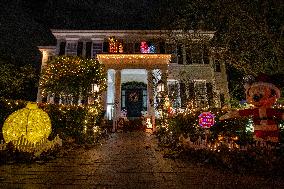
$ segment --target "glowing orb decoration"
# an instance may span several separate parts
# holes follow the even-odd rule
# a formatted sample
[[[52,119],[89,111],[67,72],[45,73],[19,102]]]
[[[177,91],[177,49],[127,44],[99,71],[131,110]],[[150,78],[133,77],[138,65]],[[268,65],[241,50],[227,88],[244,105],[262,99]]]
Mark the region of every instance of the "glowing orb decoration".
[[[47,113],[42,110],[38,108],[36,103],[28,103],[26,107],[22,109],[18,110],[13,113],[5,120],[2,131],[5,142],[7,143],[11,141],[18,140],[23,135],[29,142],[34,143],[38,142],[43,139],[48,137],[51,132],[51,122],[49,117]]]
[[[199,125],[204,128],[209,128],[215,124],[215,115],[209,112],[205,112],[201,113],[198,117],[199,117]]]

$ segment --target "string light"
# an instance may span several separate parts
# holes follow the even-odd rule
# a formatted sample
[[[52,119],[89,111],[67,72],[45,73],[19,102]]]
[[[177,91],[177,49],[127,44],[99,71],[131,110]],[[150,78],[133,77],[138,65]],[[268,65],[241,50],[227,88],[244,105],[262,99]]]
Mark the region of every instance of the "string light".
[[[140,64],[138,65],[143,64],[145,67],[148,63],[148,65],[168,65],[171,58],[171,55],[167,54],[98,54],[97,57],[98,61],[101,63],[106,65],[111,64]]]
[[[109,40],[109,53],[123,53],[123,44],[121,43],[116,39],[114,38],[116,37],[110,37]]]
[[[44,138],[47,138],[51,132],[51,122],[49,117],[47,113],[40,109],[39,109],[35,103],[28,103],[26,107],[22,109],[18,110],[10,115],[5,121],[3,127],[3,136],[6,143],[17,140],[21,137],[23,136],[30,142],[35,143],[40,141]]]

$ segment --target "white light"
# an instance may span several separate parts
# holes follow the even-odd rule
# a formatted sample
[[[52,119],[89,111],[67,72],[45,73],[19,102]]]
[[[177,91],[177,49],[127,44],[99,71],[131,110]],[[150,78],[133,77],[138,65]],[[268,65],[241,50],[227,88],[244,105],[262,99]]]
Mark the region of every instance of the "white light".
[[[92,93],[99,92],[99,85],[96,84],[92,84]]]
[[[165,90],[164,87],[165,87],[163,82],[160,80],[158,83],[157,88],[158,93],[159,92],[163,92]]]

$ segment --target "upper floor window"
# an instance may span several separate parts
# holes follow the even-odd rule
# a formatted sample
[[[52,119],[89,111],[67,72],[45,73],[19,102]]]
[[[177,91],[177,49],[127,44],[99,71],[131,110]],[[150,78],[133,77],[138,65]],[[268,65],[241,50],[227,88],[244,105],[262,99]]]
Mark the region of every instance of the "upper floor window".
[[[207,95],[207,91],[206,80],[194,80],[194,85],[195,99],[196,103],[195,101],[197,107],[201,107],[203,108],[207,107],[208,103]]]
[[[66,54],[69,55],[77,55],[77,42],[67,42]]]
[[[154,44],[149,42],[143,41],[142,40],[140,47],[140,52],[143,53],[156,53],[156,48]]]
[[[172,43],[167,43],[165,46],[165,53],[170,54],[171,54],[171,61],[169,62],[173,63],[177,63],[177,48],[176,44]]]
[[[103,51],[103,43],[101,42],[93,42],[93,57],[95,57],[95,56]]]
[[[109,43],[109,53],[122,53],[124,52],[123,47],[123,43],[118,40],[114,37],[111,37],[108,39]]]
[[[187,64],[209,64],[209,62],[208,47],[205,45],[197,44],[193,44],[186,48],[186,60]]]

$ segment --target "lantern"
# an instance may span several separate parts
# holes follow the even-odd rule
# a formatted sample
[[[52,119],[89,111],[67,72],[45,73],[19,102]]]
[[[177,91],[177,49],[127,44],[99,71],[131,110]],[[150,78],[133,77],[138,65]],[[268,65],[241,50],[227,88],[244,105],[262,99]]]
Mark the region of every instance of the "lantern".
[[[157,83],[157,92],[164,92],[165,88],[165,86],[162,80],[158,80],[160,81]]]
[[[100,86],[96,84],[91,84],[91,91],[92,93],[99,92]]]
[[[26,107],[22,109],[16,111],[10,115],[9,116],[5,121],[3,127],[3,136],[6,143],[10,142],[11,141],[18,140],[22,136],[28,140],[29,142],[34,143],[41,141],[43,139],[48,137],[51,132],[51,122],[49,117],[47,113],[37,107],[37,104],[33,103],[28,103]]]
[[[199,117],[199,125],[204,128],[209,128],[215,124],[215,115],[209,112],[205,112],[201,113],[198,117]]]

